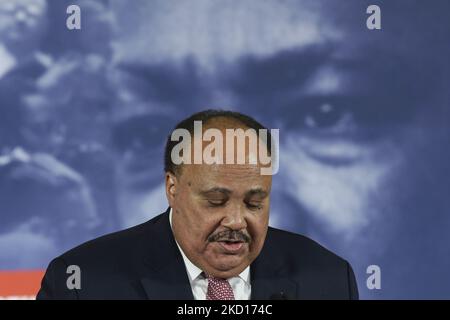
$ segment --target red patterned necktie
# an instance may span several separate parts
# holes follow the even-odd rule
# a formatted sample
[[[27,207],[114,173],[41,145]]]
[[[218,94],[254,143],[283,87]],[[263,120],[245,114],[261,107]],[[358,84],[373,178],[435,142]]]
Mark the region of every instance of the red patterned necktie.
[[[231,286],[227,280],[225,279],[217,278],[207,275],[208,285],[206,297],[206,300],[235,300],[233,291]]]

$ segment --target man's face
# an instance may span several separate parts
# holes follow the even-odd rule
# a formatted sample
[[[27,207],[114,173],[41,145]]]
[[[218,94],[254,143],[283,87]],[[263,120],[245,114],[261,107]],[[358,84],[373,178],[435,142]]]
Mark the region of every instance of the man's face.
[[[170,173],[166,173],[166,193],[173,211],[173,230],[176,239],[189,259],[207,273],[217,277],[228,278],[238,275],[257,257],[262,248],[267,233],[269,213],[269,196],[271,185],[271,176],[260,174],[260,165],[240,164],[233,164],[213,165],[202,164],[200,165],[183,165],[180,173],[174,175]]]

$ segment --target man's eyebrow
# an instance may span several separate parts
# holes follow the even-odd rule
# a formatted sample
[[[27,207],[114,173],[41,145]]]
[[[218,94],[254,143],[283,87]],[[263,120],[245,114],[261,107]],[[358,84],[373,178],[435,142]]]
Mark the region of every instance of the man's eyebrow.
[[[246,198],[256,195],[262,197],[260,198],[265,198],[268,194],[269,193],[261,188],[254,188],[256,189],[252,189],[246,192]]]
[[[149,86],[141,86],[141,91],[149,97],[158,98],[164,100],[176,100],[179,95],[188,95],[195,91],[196,89],[195,81],[191,80],[195,77],[195,72],[190,69],[181,69],[168,63],[163,63],[152,65],[138,62],[136,63],[127,61],[119,63],[117,68],[129,76],[139,79]],[[179,94],[174,95],[174,91]]]
[[[261,90],[275,91],[279,89],[288,89],[300,85],[305,82],[308,78],[317,68],[328,60],[332,51],[332,45],[315,45],[305,48],[284,50],[266,58],[247,57],[242,59],[238,73],[229,80],[232,88],[238,92],[249,95],[256,94],[260,94]],[[248,85],[250,83],[258,83],[254,87]]]
[[[233,192],[232,191],[228,189],[220,187],[213,187],[213,188],[206,190],[204,190],[200,191],[200,194],[205,196],[210,195],[214,193],[222,193],[228,196],[229,195]]]

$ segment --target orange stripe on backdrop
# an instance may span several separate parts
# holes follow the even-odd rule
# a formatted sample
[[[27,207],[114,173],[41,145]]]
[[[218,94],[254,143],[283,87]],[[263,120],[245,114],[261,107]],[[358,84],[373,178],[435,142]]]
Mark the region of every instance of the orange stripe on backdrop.
[[[45,272],[44,270],[33,270],[31,271],[0,271],[0,298],[23,297],[35,297],[40,287],[41,281]]]

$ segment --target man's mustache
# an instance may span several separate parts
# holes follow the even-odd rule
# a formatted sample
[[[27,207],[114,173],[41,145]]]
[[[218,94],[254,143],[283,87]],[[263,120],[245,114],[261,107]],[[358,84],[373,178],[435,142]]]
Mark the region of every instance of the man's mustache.
[[[250,237],[243,232],[242,231],[230,230],[226,230],[224,231],[218,232],[208,237],[208,242],[228,241],[243,242],[250,242]]]

